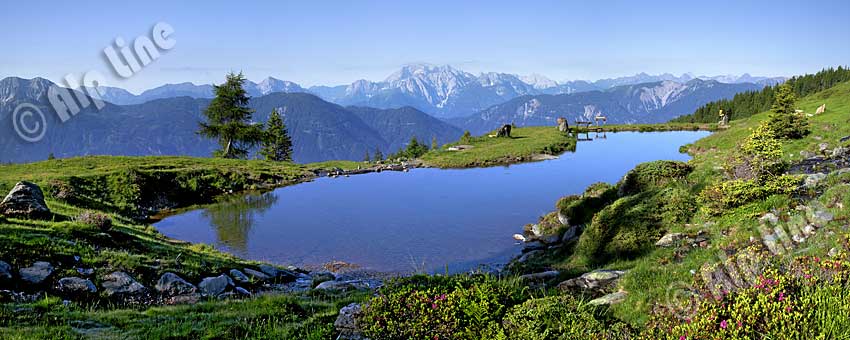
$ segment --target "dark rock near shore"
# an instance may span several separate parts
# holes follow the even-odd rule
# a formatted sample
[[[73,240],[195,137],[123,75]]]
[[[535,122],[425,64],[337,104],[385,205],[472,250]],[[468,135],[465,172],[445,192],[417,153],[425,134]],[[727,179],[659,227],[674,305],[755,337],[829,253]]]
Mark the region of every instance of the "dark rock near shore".
[[[298,277],[298,275],[292,272],[269,265],[264,265],[259,266],[260,271],[264,273],[273,279],[280,282],[290,282],[295,281]]]
[[[230,287],[234,286],[233,281],[226,275],[222,274],[222,275],[216,277],[212,277],[204,278],[198,285],[199,290],[203,295],[210,296],[217,296],[225,292]]]
[[[236,282],[243,283],[248,283],[251,281],[249,277],[242,272],[237,269],[233,269],[229,271],[230,277],[232,277]]]
[[[194,285],[176,275],[176,274],[168,272],[168,273],[163,274],[155,286],[155,289],[162,294],[169,296],[185,295],[196,293],[197,289]]]
[[[11,280],[13,276],[12,275],[12,270],[11,266],[7,263],[3,261],[0,261],[0,283],[6,282]]]
[[[0,204],[0,214],[10,217],[15,217],[35,219],[48,219],[52,214],[44,200],[44,194],[39,186],[31,182],[23,181],[16,184],[15,186]]]
[[[266,281],[272,278],[268,275],[262,272],[252,269],[248,268],[244,268],[244,273],[250,278],[255,281]]]
[[[106,275],[103,278],[102,286],[107,296],[132,296],[139,295],[146,292],[146,288],[126,273],[118,271]]]

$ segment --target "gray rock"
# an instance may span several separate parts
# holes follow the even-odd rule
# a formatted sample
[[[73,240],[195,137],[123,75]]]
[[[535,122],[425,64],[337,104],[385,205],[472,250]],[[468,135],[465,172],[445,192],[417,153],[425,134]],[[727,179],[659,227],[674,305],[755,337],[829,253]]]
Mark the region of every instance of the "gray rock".
[[[203,279],[198,285],[199,290],[203,295],[210,296],[217,296],[225,292],[229,287],[233,286],[232,280],[226,275],[222,274],[222,275],[215,277],[208,277]]]
[[[836,147],[832,152],[831,157],[833,158],[837,158],[841,157],[850,153],[850,149],[843,147]]]
[[[564,233],[561,238],[561,242],[564,243],[571,241],[578,238],[578,234],[581,227],[580,225],[574,225],[576,226],[571,226],[567,228],[567,229]]]
[[[101,284],[107,296],[118,296],[123,295],[132,296],[141,294],[145,292],[146,288],[126,273],[118,271],[103,276],[103,281]]]
[[[779,221],[779,218],[775,214],[768,212],[760,218],[759,217],[759,221],[764,223],[768,223],[772,225],[776,225]]]
[[[317,285],[315,289],[320,290],[340,291],[361,290],[367,290],[371,288],[371,285],[367,282],[363,280],[347,280],[345,281],[329,281],[323,282]]]
[[[530,258],[537,256],[543,253],[543,251],[541,250],[534,250],[521,255],[516,261],[519,263],[523,263],[527,262]]]
[[[658,240],[654,245],[661,247],[668,247],[672,246],[679,241],[686,237],[681,233],[667,233]]]
[[[561,212],[559,211],[557,215],[560,223],[565,226],[570,226],[570,222],[568,217]]]
[[[338,340],[344,339],[347,340],[369,340],[363,336],[361,328],[358,321],[363,315],[363,311],[362,306],[358,303],[352,303],[340,309],[339,314],[334,323],[335,328],[339,334]]]
[[[614,288],[621,277],[626,274],[626,271],[612,270],[597,270],[583,274],[579,278],[575,278],[564,281],[557,285],[557,288],[561,290],[586,290],[596,292],[605,292],[610,291]]]
[[[808,237],[809,237],[815,234],[816,228],[812,225],[810,224],[803,227],[802,231],[805,236]]]
[[[328,272],[318,272],[313,274],[312,275],[311,280],[311,284],[314,283],[319,284],[323,282],[335,280],[336,276],[332,273]]]
[[[823,153],[827,151],[829,147],[829,143],[820,143],[818,146],[818,148],[819,152]]]
[[[192,284],[173,273],[169,272],[162,275],[155,286],[155,289],[163,295],[170,296],[193,294],[197,292],[197,288]]]
[[[588,304],[593,305],[611,305],[619,303],[625,300],[627,296],[627,292],[623,291],[619,291],[617,292],[611,293],[596,299],[589,301]]]
[[[840,142],[843,143],[849,141],[850,141],[850,136],[846,136],[841,138],[840,137]]]
[[[551,270],[550,271],[521,275],[519,278],[520,280],[528,282],[531,281],[544,281],[556,278],[560,273],[559,271]]]
[[[808,151],[804,150],[799,153],[802,157],[806,159],[811,158],[817,156],[815,153]]]
[[[30,182],[23,181],[16,184],[15,186],[0,204],[0,215],[12,217],[44,219],[51,217],[51,213],[47,205],[44,200],[44,195],[40,187]]]
[[[246,289],[242,287],[235,287],[234,291],[239,294],[245,296],[251,296],[252,294],[251,292]]]
[[[291,282],[297,280],[297,275],[287,270],[280,269],[276,267],[269,265],[264,264],[259,266],[260,271],[264,273],[274,279],[284,282]]]
[[[250,278],[255,281],[256,281],[260,282],[270,280],[268,279],[272,278],[264,273],[248,268],[244,268],[244,273]]]
[[[817,173],[813,174],[808,174],[804,180],[803,187],[806,188],[812,188],[817,187],[820,182],[824,180],[827,176],[826,174],[821,173]]]
[[[93,293],[97,292],[97,288],[90,280],[76,277],[64,277],[66,278],[61,278],[58,282],[57,290],[63,294],[74,295],[81,295]]]
[[[522,252],[527,252],[535,250],[541,250],[546,248],[546,245],[539,241],[530,241],[532,242],[527,242],[523,243],[523,247]]]
[[[550,234],[552,235],[547,235],[539,238],[538,240],[544,244],[549,245],[556,244],[560,242],[561,238],[558,234]]]
[[[19,274],[20,278],[24,281],[31,284],[40,284],[46,280],[54,271],[54,267],[50,263],[41,261],[33,264],[32,266],[20,269]]]
[[[812,215],[812,222],[821,226],[833,220],[835,216],[831,213],[823,210],[816,210]]]
[[[830,257],[835,257],[839,255],[840,254],[840,250],[838,248],[834,247],[829,250],[828,255]]]
[[[3,261],[0,261],[0,282],[11,280],[13,276],[12,275],[12,270],[11,266],[7,263]]]
[[[88,268],[76,268],[77,273],[84,276],[90,276],[94,274],[94,269]]]
[[[236,282],[243,283],[248,283],[251,281],[249,277],[242,272],[236,269],[232,269],[229,271],[230,277],[232,277]]]

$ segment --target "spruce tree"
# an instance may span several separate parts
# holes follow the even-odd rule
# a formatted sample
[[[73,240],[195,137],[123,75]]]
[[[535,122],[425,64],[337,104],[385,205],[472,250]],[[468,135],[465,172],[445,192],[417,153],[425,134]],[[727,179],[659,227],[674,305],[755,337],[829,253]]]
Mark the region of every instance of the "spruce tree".
[[[796,97],[791,86],[786,83],[777,88],[771,109],[768,119],[768,126],[778,138],[796,139],[801,138],[808,133],[808,126],[807,117],[803,114],[796,113]]]
[[[375,162],[383,161],[384,156],[379,148],[376,148],[374,156],[374,158],[373,158]]]
[[[370,155],[368,150],[366,150],[365,155],[363,161],[366,162],[370,162],[371,160]]]
[[[275,108],[271,113],[265,130],[262,144],[263,146],[260,152],[267,160],[276,161],[292,161],[292,143],[287,131],[285,124],[278,111]]]
[[[431,149],[434,150],[435,150],[439,147],[436,136],[432,136],[431,145]]]
[[[255,124],[251,122],[253,110],[248,107],[249,98],[243,87],[243,83],[246,79],[242,73],[229,73],[224,84],[214,86],[216,96],[204,112],[207,122],[201,122],[198,134],[210,138],[216,138],[221,148],[214,152],[214,156],[225,158],[247,158],[250,149],[260,143],[264,136],[261,124]]]

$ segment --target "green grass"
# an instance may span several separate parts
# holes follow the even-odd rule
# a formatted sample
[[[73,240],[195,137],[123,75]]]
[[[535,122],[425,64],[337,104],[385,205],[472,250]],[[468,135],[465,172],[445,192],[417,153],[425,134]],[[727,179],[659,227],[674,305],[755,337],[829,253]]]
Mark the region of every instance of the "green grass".
[[[524,127],[511,130],[512,138],[491,138],[486,135],[473,138],[469,141],[458,142],[449,144],[437,150],[432,150],[420,158],[425,165],[443,168],[460,168],[502,165],[532,160],[532,156],[542,154],[555,155],[568,151],[575,150],[575,138],[560,132],[554,127]],[[448,148],[457,145],[472,145],[471,149],[456,151],[448,151]]]

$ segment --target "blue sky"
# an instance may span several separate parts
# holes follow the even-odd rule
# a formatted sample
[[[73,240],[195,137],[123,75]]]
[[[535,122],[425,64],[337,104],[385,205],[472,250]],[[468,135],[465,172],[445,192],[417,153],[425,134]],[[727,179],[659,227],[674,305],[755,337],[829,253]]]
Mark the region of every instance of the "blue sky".
[[[253,81],[269,76],[294,81],[304,86],[345,84],[358,79],[380,80],[407,63],[449,64],[470,72],[494,71],[521,74],[538,73],[558,81],[570,79],[595,79],[635,74],[639,72],[717,74],[790,75],[816,71],[824,67],[850,64],[850,1],[427,1],[236,1],[95,1],[61,2],[4,0],[0,20],[5,26],[0,32],[5,47],[0,55],[0,76],[43,77],[56,81],[67,74],[96,70],[109,74],[102,52],[117,36],[129,41],[149,33],[153,25],[161,20],[174,26],[176,46],[130,79],[109,79],[109,84],[137,91],[167,83],[190,81],[197,83],[220,82],[228,70],[242,71]]]

